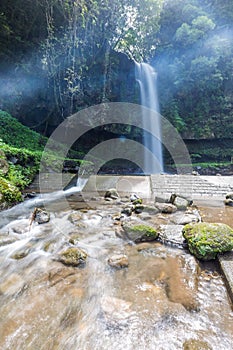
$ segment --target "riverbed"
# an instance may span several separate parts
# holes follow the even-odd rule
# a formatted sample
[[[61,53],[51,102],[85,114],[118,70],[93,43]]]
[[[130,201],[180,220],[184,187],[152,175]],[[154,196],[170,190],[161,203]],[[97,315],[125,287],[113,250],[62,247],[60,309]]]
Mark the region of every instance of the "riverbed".
[[[3,242],[0,248],[1,275],[0,282],[0,349],[52,349],[86,350],[101,349],[147,350],[162,349],[203,349],[224,350],[233,348],[233,316],[232,307],[220,272],[214,263],[200,263],[185,249],[179,245],[164,244],[159,241],[141,243],[137,244],[123,239],[119,234],[122,220],[132,220],[153,225],[170,224],[171,216],[165,214],[156,216],[136,214],[119,220],[121,209],[130,200],[123,197],[119,200],[107,202],[103,197],[92,198],[92,207],[87,208],[75,193],[73,204],[64,209],[57,198],[50,214],[50,221],[40,225],[33,221],[30,227],[31,208],[17,217],[1,228],[0,233]],[[86,264],[79,267],[66,266],[58,260],[59,252],[71,246],[79,247],[87,252],[88,256]],[[215,220],[218,214],[221,222],[232,224],[227,207],[220,210],[216,203],[213,208],[201,207],[201,214],[206,221]],[[128,268],[114,268],[108,265],[108,259],[115,254],[125,254],[128,258],[129,264]]]

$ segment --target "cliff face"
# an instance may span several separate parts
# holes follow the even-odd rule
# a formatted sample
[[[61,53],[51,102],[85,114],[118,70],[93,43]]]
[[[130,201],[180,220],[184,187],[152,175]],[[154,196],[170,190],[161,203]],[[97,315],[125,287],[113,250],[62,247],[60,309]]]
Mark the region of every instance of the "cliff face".
[[[106,52],[101,55],[89,64],[88,68],[77,81],[77,85],[72,93],[67,88],[67,81],[62,80],[54,82],[51,77],[50,81],[41,67],[36,66],[34,71],[27,72],[19,71],[9,71],[2,79],[3,83],[0,92],[0,109],[5,110],[21,121],[24,125],[28,126],[39,132],[49,136],[56,127],[67,117],[81,109],[104,102],[128,102],[137,103],[139,99],[135,77],[135,66],[133,61],[128,58],[125,54],[111,51],[106,56]]]

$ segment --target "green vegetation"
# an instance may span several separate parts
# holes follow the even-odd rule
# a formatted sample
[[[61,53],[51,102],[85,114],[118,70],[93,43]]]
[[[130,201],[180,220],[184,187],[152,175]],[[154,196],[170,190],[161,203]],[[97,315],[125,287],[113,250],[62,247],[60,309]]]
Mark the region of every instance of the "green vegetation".
[[[150,62],[158,72],[158,80],[161,114],[173,124],[185,140],[232,140],[233,128],[233,59],[233,29],[232,25],[233,13],[232,0],[94,0],[72,1],[47,0],[23,1],[2,0],[0,7],[0,71],[2,75],[1,85],[5,88],[0,89],[1,107],[20,119],[25,124],[47,136],[67,117],[86,107],[95,105],[102,102],[126,101],[139,103],[138,85],[132,75],[133,59]],[[3,143],[18,148],[36,152],[41,152],[47,139],[24,128],[19,134],[17,122],[7,117],[2,118],[0,126],[7,130],[1,136]],[[191,150],[191,160],[197,163],[230,161],[232,147],[224,143],[207,147],[201,141],[199,146]],[[121,134],[121,126],[111,126],[115,133]],[[138,135],[136,130],[130,129],[129,132],[134,139]],[[122,83],[122,75],[130,84]],[[16,130],[11,132],[11,122]],[[98,133],[104,132],[104,127]],[[70,153],[68,158],[74,158]]]
[[[21,192],[33,179],[39,168],[40,160],[43,149],[42,139],[45,145],[46,139],[37,133],[24,126],[6,112],[0,111],[0,146],[1,150],[0,157],[2,160],[0,170],[0,192],[1,196],[0,201],[0,207],[3,208],[23,200]]]
[[[0,193],[0,209],[5,208],[23,200],[21,191],[32,182],[41,165],[40,162],[47,139],[36,132],[29,129],[28,127],[24,126],[9,114],[3,111],[0,111]],[[61,171],[64,161],[64,157],[59,157],[59,150],[62,150],[62,145],[58,144],[56,148],[58,153],[49,152],[43,155],[44,169],[49,169]],[[65,161],[69,162],[70,161],[79,166],[83,161],[79,159],[70,158],[66,158]],[[74,157],[81,154],[71,150],[70,155]],[[85,164],[91,166],[91,163],[85,162]]]

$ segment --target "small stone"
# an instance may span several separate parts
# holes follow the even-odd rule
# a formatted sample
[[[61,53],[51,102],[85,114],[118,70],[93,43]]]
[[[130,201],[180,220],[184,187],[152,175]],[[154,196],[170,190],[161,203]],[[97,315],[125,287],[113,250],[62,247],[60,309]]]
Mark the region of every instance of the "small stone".
[[[31,249],[29,248],[22,248],[22,249],[18,251],[11,256],[11,258],[16,260],[20,260],[24,258],[30,253]]]
[[[109,198],[114,199],[114,200],[118,198],[119,198],[119,194],[116,189],[112,188],[112,189],[107,190],[104,197],[106,198],[104,199]]]
[[[68,248],[68,249],[60,253],[59,256],[58,260],[64,264],[69,266],[73,266],[75,267],[85,263],[87,257],[87,253],[81,249],[80,248],[72,247],[73,248]]]
[[[142,213],[144,210],[144,208],[145,206],[141,204],[136,204],[134,210],[135,213],[138,214]]]
[[[174,205],[170,203],[163,203],[155,202],[155,206],[160,212],[164,213],[169,214],[173,213],[177,211],[177,207]]]
[[[114,200],[112,198],[108,197],[104,199],[106,200],[104,201],[111,202]]]
[[[116,255],[112,255],[108,260],[108,263],[111,267],[122,268],[128,267],[129,263],[128,258],[126,255],[122,254],[114,254]]]
[[[131,194],[130,197],[130,201],[133,202],[141,198],[136,194]]]
[[[228,199],[229,199],[233,200],[233,191],[232,193],[228,193],[225,198]]]
[[[42,224],[46,223],[50,221],[50,214],[46,211],[42,209],[38,208],[35,208],[34,212],[35,214],[34,221],[38,223],[38,224]]]
[[[124,207],[121,211],[121,213],[127,215],[127,216],[131,216],[132,213],[134,208],[133,206],[128,206]]]
[[[137,199],[132,202],[133,205],[137,205],[140,204],[138,205],[142,204],[142,199],[140,198]]]
[[[229,198],[228,197],[225,201],[224,199],[224,204],[228,206],[233,206],[233,199]]]

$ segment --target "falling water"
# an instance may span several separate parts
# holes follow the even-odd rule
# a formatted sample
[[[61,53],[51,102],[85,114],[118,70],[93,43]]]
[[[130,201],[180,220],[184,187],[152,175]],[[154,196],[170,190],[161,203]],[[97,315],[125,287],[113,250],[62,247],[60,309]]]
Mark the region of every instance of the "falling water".
[[[141,104],[149,109],[143,109],[142,112],[144,133],[143,138],[143,143],[145,147],[151,151],[151,156],[145,151],[144,158],[144,172],[148,174],[160,173],[163,172],[163,159],[162,155],[161,134],[161,123],[159,111],[159,106],[157,92],[157,75],[153,68],[149,64],[136,62],[136,78],[138,82],[140,87],[141,99]],[[149,133],[145,131],[148,129]]]

